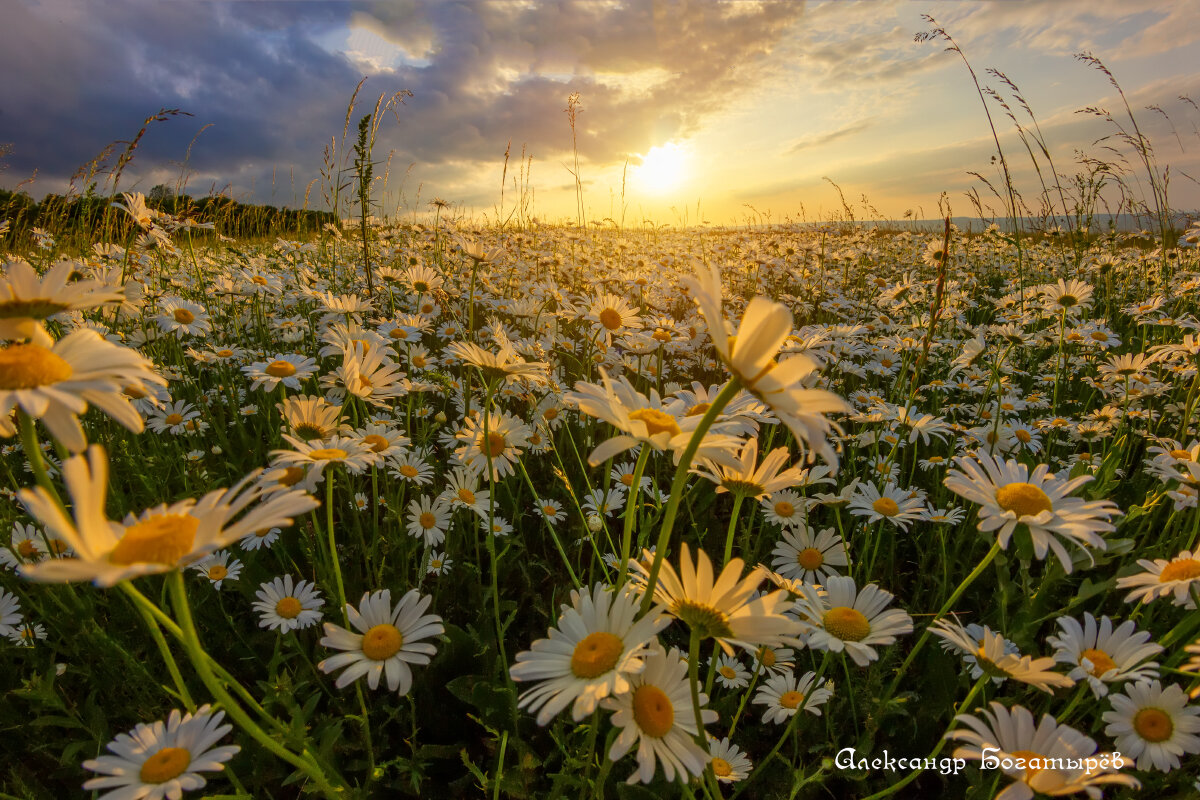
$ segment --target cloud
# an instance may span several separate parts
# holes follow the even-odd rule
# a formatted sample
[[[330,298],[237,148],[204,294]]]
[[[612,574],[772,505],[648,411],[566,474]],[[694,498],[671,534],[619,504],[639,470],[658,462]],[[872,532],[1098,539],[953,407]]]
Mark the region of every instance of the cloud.
[[[793,155],[802,151],[819,147],[844,139],[871,128],[876,121],[871,118],[864,118],[831,131],[815,134],[800,138],[787,146],[784,155]]]

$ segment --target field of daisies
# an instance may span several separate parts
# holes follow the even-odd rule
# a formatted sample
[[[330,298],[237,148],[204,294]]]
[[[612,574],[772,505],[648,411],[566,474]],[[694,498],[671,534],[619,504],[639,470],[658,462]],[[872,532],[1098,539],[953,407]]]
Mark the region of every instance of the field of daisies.
[[[472,227],[444,219],[328,228],[309,241],[239,242],[152,209],[135,193],[115,198],[135,234],[70,254],[45,233],[27,253],[6,253],[0,284],[0,421],[5,489],[0,504],[0,798],[365,797],[616,798],[1195,797],[1200,748],[1200,438],[1200,265],[1196,227],[1164,246],[1148,234],[1055,232],[1017,238],[998,229],[909,231],[830,226],[687,230]]]

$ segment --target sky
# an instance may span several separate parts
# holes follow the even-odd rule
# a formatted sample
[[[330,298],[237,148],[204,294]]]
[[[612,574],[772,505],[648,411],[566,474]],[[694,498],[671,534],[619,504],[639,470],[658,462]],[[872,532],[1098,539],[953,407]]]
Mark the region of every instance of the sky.
[[[931,16],[957,42],[983,88],[1001,93],[987,104],[1021,195],[1035,208],[1042,191],[1033,163],[1002,100],[1025,131],[1039,130],[1051,160],[1028,138],[1045,181],[1055,171],[1068,194],[1087,157],[1116,165],[1130,197],[1150,199],[1147,171],[1119,134],[1134,130],[1110,78],[1075,57],[1085,51],[1098,57],[1118,81],[1161,174],[1168,168],[1171,204],[1179,209],[1200,209],[1200,2],[1077,0],[965,2],[777,2],[454,0],[373,2],[157,0],[6,0],[0,40],[0,142],[12,145],[0,161],[0,187],[42,195],[84,189],[86,167],[113,142],[128,142],[160,108],[188,112],[149,125],[119,183],[123,192],[166,184],[196,195],[223,193],[245,202],[322,208],[332,185],[325,163],[332,148],[334,174],[350,166],[355,125],[380,99],[406,91],[380,120],[374,149],[376,214],[425,217],[437,197],[465,218],[508,219],[524,194],[528,213],[544,221],[576,221],[579,190],[587,220],[682,225],[826,219],[843,213],[843,196],[856,218],[935,218],[942,203],[958,216],[976,214],[966,194],[975,190],[990,209],[1001,208],[988,186],[1002,186],[989,120],[964,60],[941,40],[916,42]],[[346,139],[347,105],[364,77]],[[1105,196],[1112,210],[1121,192],[1111,176]],[[572,94],[579,95],[573,131],[565,109]],[[1018,88],[1032,118],[998,75],[996,69]],[[1108,120],[1083,108],[1111,112]]]

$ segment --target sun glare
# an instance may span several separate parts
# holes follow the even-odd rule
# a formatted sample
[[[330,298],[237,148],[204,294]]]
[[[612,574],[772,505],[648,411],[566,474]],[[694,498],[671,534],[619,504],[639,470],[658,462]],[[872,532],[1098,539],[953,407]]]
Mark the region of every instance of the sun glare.
[[[661,194],[678,188],[687,179],[688,155],[678,144],[673,143],[652,147],[642,158],[642,163],[636,167],[634,175],[636,184],[643,191],[655,194]]]

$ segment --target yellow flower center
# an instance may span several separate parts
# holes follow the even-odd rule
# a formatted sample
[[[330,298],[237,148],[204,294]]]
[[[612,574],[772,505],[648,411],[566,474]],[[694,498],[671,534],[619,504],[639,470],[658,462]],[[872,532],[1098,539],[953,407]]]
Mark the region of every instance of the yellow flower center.
[[[702,402],[694,405],[687,411],[685,416],[699,416],[705,414],[711,406],[711,403],[706,402]]]
[[[294,619],[298,617],[302,610],[302,606],[299,600],[294,597],[289,596],[280,599],[275,606],[275,611],[278,616],[285,619]]]
[[[394,328],[389,331],[389,336],[394,339],[407,339],[408,333],[405,329],[401,328]]]
[[[507,446],[506,438],[501,434],[496,432],[489,432],[481,448],[489,457],[494,458],[499,457],[504,451]]]
[[[23,560],[31,560],[40,557],[40,551],[36,544],[30,539],[27,538],[20,541],[16,546],[17,553]]]
[[[795,691],[786,691],[780,697],[780,703],[782,707],[789,709],[796,709],[802,704],[805,698],[805,694]]]
[[[228,576],[228,570],[224,565],[216,564],[209,567],[207,571],[207,577],[214,582],[222,580]]]
[[[1117,665],[1108,654],[1100,650],[1089,648],[1081,652],[1080,660],[1086,659],[1091,662],[1093,666],[1090,672],[1094,676],[1098,677],[1113,669],[1117,669]]]
[[[900,510],[898,504],[890,498],[886,497],[881,497],[872,503],[872,507],[875,511],[884,516],[891,517],[897,515]]]
[[[183,420],[182,415],[177,413],[173,413],[166,416],[163,421],[170,425],[176,425],[180,424]]]
[[[619,480],[624,486],[628,488],[632,486],[633,482],[633,473],[625,473],[620,476]]]
[[[622,324],[622,317],[619,311],[612,308],[606,308],[598,314],[599,320],[604,327],[610,331],[614,331],[620,328]]]
[[[283,486],[293,486],[305,478],[305,472],[301,467],[289,466],[284,469],[284,474],[278,479],[278,483]]]
[[[639,687],[633,692],[632,705],[634,720],[644,734],[654,738],[661,738],[672,730],[674,717],[674,709],[668,696],[658,687],[647,684]]]
[[[1144,740],[1151,743],[1157,743],[1169,740],[1173,736],[1174,726],[1171,716],[1161,709],[1152,707],[1140,709],[1134,716],[1133,725],[1135,732]]]
[[[777,662],[777,656],[773,649],[765,646],[761,646],[756,654],[756,656],[762,666],[769,669],[775,666]]]
[[[1171,562],[1163,568],[1159,576],[1160,583],[1166,583],[1178,581],[1189,581],[1200,577],[1200,560],[1192,558],[1182,558]]]
[[[223,358],[228,358],[234,355],[234,351],[230,349],[222,349],[214,352],[216,356]]]
[[[871,632],[870,624],[862,613],[852,607],[838,606],[823,614],[823,627],[830,634],[844,641],[858,642],[866,638]]]
[[[795,512],[795,508],[793,504],[787,501],[777,501],[774,505],[774,510],[777,516],[784,518],[790,518]]]
[[[1044,491],[1038,487],[1024,482],[1013,482],[997,489],[995,495],[997,504],[1004,510],[1013,512],[1019,519],[1029,516],[1035,516],[1043,511],[1051,511],[1053,507],[1052,503]]]
[[[399,471],[401,475],[407,478],[413,478],[419,476],[419,470],[415,467],[409,464],[404,464],[400,466]]]
[[[726,665],[719,668],[719,672],[721,676],[728,680],[734,680],[736,677],[736,670],[728,665]]]
[[[1170,455],[1176,459],[1189,461],[1193,460],[1191,452],[1187,450],[1176,449],[1170,451]]]
[[[1108,335],[1104,332],[1100,331],[1095,331],[1090,334],[1090,338],[1097,342],[1107,342],[1109,339]]]
[[[433,529],[436,525],[436,516],[432,512],[426,511],[419,514],[418,522],[421,527],[427,529]]]
[[[181,308],[173,310],[173,317],[176,322],[180,324],[187,325],[195,321],[195,315],[187,309]]]
[[[464,487],[459,489],[456,493],[457,498],[462,502],[468,505],[473,505],[476,501],[476,494],[467,488]]]
[[[614,634],[605,632],[593,632],[586,636],[576,645],[571,658],[571,670],[576,677],[586,679],[596,678],[613,670],[625,648],[622,640]]]
[[[327,430],[315,423],[300,423],[294,430],[298,437],[306,441],[323,438]]]
[[[796,561],[799,566],[808,571],[815,571],[823,565],[824,561],[822,553],[815,548],[811,547],[801,550],[796,557]]]
[[[671,614],[683,621],[692,629],[696,630],[702,639],[712,637],[722,638],[732,636],[732,631],[727,616],[719,610],[711,606],[685,599],[680,599],[673,604],[670,610]]]
[[[386,450],[389,445],[388,440],[380,434],[370,434],[363,438],[363,444],[367,445],[372,452],[378,453]]]
[[[308,454],[310,458],[315,461],[325,461],[344,460],[349,456],[348,451],[341,448],[319,448],[313,450]]]
[[[543,419],[548,421],[552,421],[557,418],[558,414],[558,409],[552,407],[548,407],[542,414]]]
[[[73,373],[72,367],[63,359],[51,351],[38,345],[26,343],[12,345],[0,351],[0,390],[14,390],[31,389],[67,380]]]
[[[549,505],[545,505],[541,508],[543,513],[548,516],[555,516],[557,513],[557,509],[554,507]]]
[[[714,757],[711,762],[712,770],[715,776],[719,778],[731,776],[733,771],[729,762],[722,758],[718,757]]]
[[[165,514],[153,516],[129,527],[108,557],[111,563],[124,566],[139,563],[154,563],[173,566],[191,551],[199,520],[188,514]]]
[[[176,778],[185,772],[192,760],[191,754],[187,749],[174,747],[167,747],[158,751],[144,761],[139,772],[139,778],[143,783],[152,784],[161,784]]]
[[[384,661],[395,655],[403,645],[403,636],[395,626],[386,623],[371,627],[363,636],[362,645],[362,652],[367,658],[378,661]]]
[[[250,279],[252,283],[261,286],[268,286],[268,281],[263,276],[259,275],[253,275]]]
[[[1021,429],[1015,431],[1015,436],[1021,443],[1027,444],[1031,441],[1032,437],[1028,431]]]
[[[1028,750],[1015,750],[1010,755],[1015,759],[1022,759],[1026,765],[1024,779],[1029,779],[1034,775],[1041,771],[1042,767],[1030,767],[1029,765],[1033,763],[1041,763],[1046,760],[1046,757],[1039,753]]]
[[[297,370],[295,366],[291,362],[281,359],[273,361],[265,367],[264,372],[271,377],[284,378],[293,376]]]
[[[648,408],[642,408],[629,413],[629,419],[642,421],[646,427],[648,436],[653,436],[662,433],[667,433],[673,437],[680,434],[681,430],[675,418],[666,412]]]

